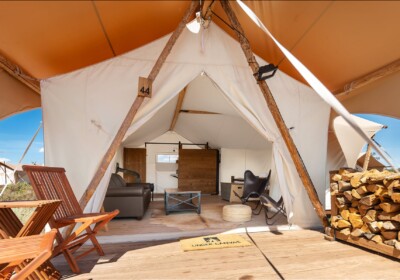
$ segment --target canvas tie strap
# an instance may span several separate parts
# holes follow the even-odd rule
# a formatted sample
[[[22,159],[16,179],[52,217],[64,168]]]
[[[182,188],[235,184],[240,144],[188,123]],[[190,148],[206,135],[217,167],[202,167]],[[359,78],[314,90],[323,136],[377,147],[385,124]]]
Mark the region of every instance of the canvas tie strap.
[[[283,46],[280,43],[271,33],[252,10],[240,0],[236,0],[239,5],[255,24],[265,33],[269,36],[284,54],[295,68],[324,101],[332,107],[338,115],[342,116],[351,127],[368,143],[372,146],[393,169],[397,172],[399,172],[391,160],[374,141],[373,142],[353,119],[351,114],[347,110],[336,98],[315,76],[310,70],[306,67],[289,51]]]

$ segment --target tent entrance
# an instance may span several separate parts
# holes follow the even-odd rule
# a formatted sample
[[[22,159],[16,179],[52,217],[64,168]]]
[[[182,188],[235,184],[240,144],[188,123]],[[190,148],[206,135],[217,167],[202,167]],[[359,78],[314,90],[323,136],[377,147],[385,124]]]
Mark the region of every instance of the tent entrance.
[[[166,166],[157,162],[157,155],[178,154],[178,146],[173,143],[182,142],[184,149],[197,147],[204,149],[204,145],[192,146],[196,143],[208,143],[209,149],[218,149],[220,153],[219,182],[230,182],[231,176],[243,177],[244,171],[248,169],[253,171],[257,175],[264,175],[271,169],[272,161],[272,144],[251,125],[242,116],[226,97],[217,85],[206,75],[202,74],[198,76],[185,87],[184,99],[179,93],[163,106],[146,122],[133,133],[126,138],[122,145],[125,148],[139,148],[146,147],[147,153],[147,181],[155,183],[155,192],[162,193],[167,187],[178,187],[178,180],[170,177],[179,166]],[[178,112],[173,131],[169,130],[174,120],[177,111]],[[151,145],[145,144],[154,142],[163,143],[163,145]],[[122,163],[121,154],[116,159]]]

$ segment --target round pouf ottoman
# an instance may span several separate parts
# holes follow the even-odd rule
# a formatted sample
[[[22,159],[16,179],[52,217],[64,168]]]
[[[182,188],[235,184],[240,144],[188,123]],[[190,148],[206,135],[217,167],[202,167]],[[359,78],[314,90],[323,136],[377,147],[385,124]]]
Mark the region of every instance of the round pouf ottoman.
[[[223,220],[233,222],[243,222],[250,221],[251,219],[252,214],[252,210],[250,206],[241,204],[235,204],[231,205],[227,205],[223,207]]]

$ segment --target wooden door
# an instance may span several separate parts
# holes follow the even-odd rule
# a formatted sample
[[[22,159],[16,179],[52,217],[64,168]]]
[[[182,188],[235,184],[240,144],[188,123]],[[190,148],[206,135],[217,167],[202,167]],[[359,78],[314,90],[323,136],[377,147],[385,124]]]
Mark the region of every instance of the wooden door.
[[[140,174],[141,182],[146,182],[146,149],[144,148],[124,148],[124,168],[126,169],[133,170],[139,173]],[[134,182],[134,179],[132,175],[124,174],[124,179],[128,182]]]
[[[200,191],[206,194],[214,194],[218,193],[218,160],[219,154],[218,150],[212,149],[179,149],[178,172],[178,188],[182,191]]]

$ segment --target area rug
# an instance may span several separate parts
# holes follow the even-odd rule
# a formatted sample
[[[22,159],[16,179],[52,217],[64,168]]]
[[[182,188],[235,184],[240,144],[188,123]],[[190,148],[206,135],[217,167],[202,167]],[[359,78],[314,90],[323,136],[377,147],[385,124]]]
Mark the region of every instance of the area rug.
[[[227,222],[222,219],[222,212],[223,204],[202,205],[202,210],[200,215],[195,212],[182,212],[172,213],[168,215],[165,215],[164,205],[160,203],[159,205],[155,205],[154,204],[155,208],[151,209],[151,215],[150,224],[160,224],[169,227],[173,228],[177,228],[183,231],[190,231],[208,229],[230,229],[239,226],[244,223],[239,223]]]
[[[236,234],[221,234],[217,235],[214,235],[188,239],[180,240],[180,244],[183,251],[207,250],[208,249],[218,249],[236,247],[240,247],[251,246],[251,243],[249,242],[241,236]]]

